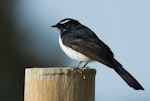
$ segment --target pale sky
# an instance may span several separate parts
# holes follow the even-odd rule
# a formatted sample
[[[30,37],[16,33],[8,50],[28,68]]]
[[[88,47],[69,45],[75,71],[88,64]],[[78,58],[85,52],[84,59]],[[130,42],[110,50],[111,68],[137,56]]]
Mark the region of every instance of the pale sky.
[[[33,48],[35,53],[32,53],[34,58],[39,60],[42,63],[47,64],[51,61],[58,61],[54,58],[50,58],[56,56],[61,58],[63,62],[62,64],[56,64],[56,66],[62,66],[66,67],[73,66],[77,65],[77,63],[66,56],[61,50],[58,43],[58,37],[60,33],[57,29],[51,28],[50,26],[55,24],[62,19],[67,18],[73,18],[79,21],[88,27],[96,33],[100,39],[104,41],[111,49],[114,53],[116,58],[141,84],[145,89],[144,91],[136,91],[128,86],[118,75],[116,72],[97,62],[89,63],[88,67],[96,68],[97,72],[96,77],[96,86],[95,101],[150,101],[150,65],[149,63],[150,59],[150,11],[150,0],[88,0],[41,0],[21,0],[16,4],[16,8],[14,10],[14,19],[16,24],[21,31],[26,31],[26,29],[30,29],[33,33],[29,33],[17,35],[16,39],[23,36],[24,38],[23,43],[24,47],[19,48],[24,54],[28,55],[30,50],[27,50],[27,46]]]

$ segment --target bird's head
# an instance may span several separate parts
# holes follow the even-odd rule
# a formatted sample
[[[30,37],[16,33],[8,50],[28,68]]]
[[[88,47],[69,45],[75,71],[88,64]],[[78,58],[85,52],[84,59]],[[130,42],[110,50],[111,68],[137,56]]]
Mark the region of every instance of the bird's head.
[[[78,21],[70,18],[65,18],[67,19],[64,19],[59,22],[55,25],[51,26],[54,27],[58,28],[61,32],[63,32],[68,31],[74,28],[75,27],[79,24],[80,24]]]

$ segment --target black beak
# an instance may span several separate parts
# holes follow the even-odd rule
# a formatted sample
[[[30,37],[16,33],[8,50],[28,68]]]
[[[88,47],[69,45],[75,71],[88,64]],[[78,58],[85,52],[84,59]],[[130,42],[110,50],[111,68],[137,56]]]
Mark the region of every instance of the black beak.
[[[53,27],[57,27],[57,25],[52,25],[54,26],[50,26]]]

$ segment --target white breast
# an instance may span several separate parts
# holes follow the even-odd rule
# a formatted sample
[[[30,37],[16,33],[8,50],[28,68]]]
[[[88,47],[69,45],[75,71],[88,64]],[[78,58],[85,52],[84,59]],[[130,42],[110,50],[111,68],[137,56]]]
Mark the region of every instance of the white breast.
[[[60,46],[65,53],[71,58],[77,61],[79,61],[88,62],[93,61],[93,60],[86,56],[81,53],[78,52],[69,47],[65,46],[62,42],[60,35],[59,38],[59,42]]]

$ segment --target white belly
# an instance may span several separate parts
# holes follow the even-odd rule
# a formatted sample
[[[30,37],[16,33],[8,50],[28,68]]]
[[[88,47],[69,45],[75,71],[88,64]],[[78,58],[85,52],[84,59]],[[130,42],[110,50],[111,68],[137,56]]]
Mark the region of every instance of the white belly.
[[[81,53],[78,52],[69,47],[65,46],[62,42],[60,35],[59,38],[59,42],[60,46],[62,49],[70,58],[75,60],[78,61],[88,62],[93,61],[93,60],[86,56]]]

